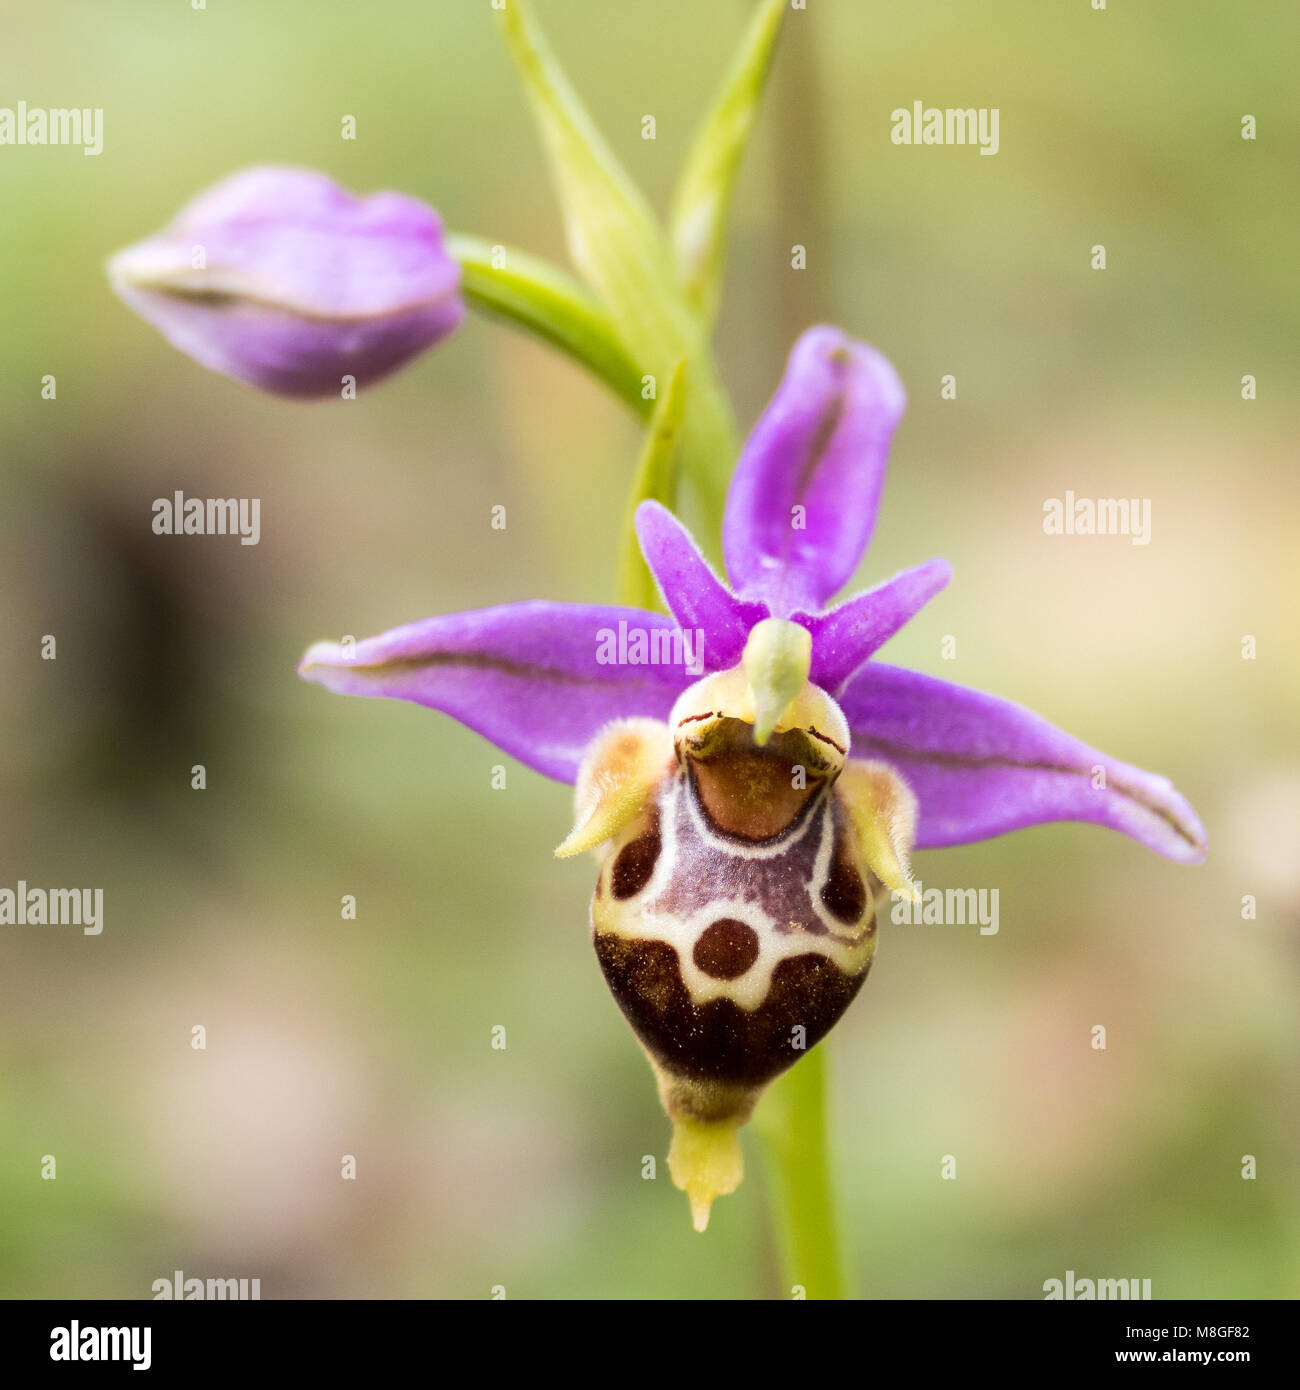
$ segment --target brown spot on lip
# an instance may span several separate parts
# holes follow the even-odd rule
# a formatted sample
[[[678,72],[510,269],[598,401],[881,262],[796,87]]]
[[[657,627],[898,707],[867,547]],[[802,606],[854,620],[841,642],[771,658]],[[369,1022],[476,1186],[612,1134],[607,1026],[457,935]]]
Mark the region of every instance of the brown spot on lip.
[[[625,844],[616,857],[610,873],[610,885],[614,898],[622,900],[634,896],[644,888],[652,876],[661,852],[662,843],[656,808],[648,827],[641,835]]]
[[[868,919],[865,925],[869,930],[874,924],[874,906],[868,880],[875,881],[869,873],[861,870],[854,853],[852,838],[846,834],[845,827],[841,822],[836,828],[828,874],[819,894],[821,902],[828,912],[839,921],[849,926],[859,925],[866,914]]]
[[[860,920],[865,910],[867,901],[866,888],[858,871],[838,847],[827,879],[821,890],[821,901],[828,911],[837,919],[847,925],[854,925]]]
[[[738,978],[747,972],[760,955],[759,936],[751,926],[735,919],[724,918],[714,922],[702,932],[695,943],[692,954],[695,965],[706,974],[715,979],[730,980]]]
[[[678,726],[679,728],[689,723],[703,720],[713,716],[714,711],[708,711],[703,713],[685,717],[679,720]]]

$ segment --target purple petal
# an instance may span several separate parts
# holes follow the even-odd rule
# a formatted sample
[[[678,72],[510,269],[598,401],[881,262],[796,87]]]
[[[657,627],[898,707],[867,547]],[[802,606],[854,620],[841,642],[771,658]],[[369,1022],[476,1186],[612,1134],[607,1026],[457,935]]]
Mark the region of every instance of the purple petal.
[[[347,646],[323,641],[307,650],[298,674],[338,693],[404,699],[446,712],[539,772],[561,781],[574,782],[584,750],[608,721],[637,714],[666,720],[676,696],[699,676],[693,652],[684,651],[673,624],[666,617],[630,608],[563,604],[535,601],[429,618]]]
[[[258,167],[234,175],[191,201],[166,230],[117,254],[109,263],[110,283],[125,303],[161,331],[173,345],[208,367],[268,391],[297,396],[338,394],[350,374],[363,389],[451,333],[464,318],[459,265],[444,249],[441,220],[431,207],[396,192],[357,198],[320,173],[298,168]]]
[[[851,726],[853,757],[888,762],[908,781],[919,800],[918,848],[940,847],[981,839],[1035,824],[1063,820],[1087,821],[1118,830],[1171,859],[1191,863],[1205,858],[1207,835],[1191,807],[1166,779],[1109,758],[1013,702],[873,661],[851,680],[839,700]],[[1104,787],[1094,787],[1097,769],[1104,770]]]
[[[637,510],[635,522],[641,550],[672,615],[684,630],[704,633],[704,665],[707,670],[724,670],[739,663],[749,633],[754,624],[771,615],[765,603],[739,600],[717,578],[686,529],[673,514],[656,501],[644,501]]]
[[[874,526],[890,441],[905,408],[905,392],[894,370],[880,354],[829,326],[807,331],[793,348],[782,383],[745,445],[729,490],[723,526],[723,540],[728,574],[740,595],[765,599],[776,616],[819,608],[848,581],[866,548]]]
[[[949,583],[953,572],[947,560],[937,558],[903,572],[823,614],[793,613],[792,618],[810,631],[813,638],[813,660],[810,679],[833,694],[893,635],[909,622],[929,600]]]

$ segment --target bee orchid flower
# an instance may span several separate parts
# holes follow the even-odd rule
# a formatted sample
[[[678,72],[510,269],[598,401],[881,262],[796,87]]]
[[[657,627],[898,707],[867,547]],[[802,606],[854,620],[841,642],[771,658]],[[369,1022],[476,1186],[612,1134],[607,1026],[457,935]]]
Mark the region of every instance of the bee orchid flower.
[[[648,1055],[674,1132],[669,1167],[702,1231],[714,1197],[734,1190],[743,1175],[737,1133],[768,1083],[823,1038],[862,986],[874,955],[877,894],[915,895],[908,864],[912,849],[954,845],[1045,822],[1077,819],[1120,831],[1175,861],[1203,859],[1206,836],[1192,808],[1167,780],[1108,757],[1012,702],[879,662],[874,653],[950,581],[949,564],[935,558],[830,608],[826,606],[854,572],[872,536],[891,438],[905,408],[904,388],[881,354],[829,327],[814,328],[797,342],[780,386],[742,451],[727,498],[722,540],[730,588],[713,572],[684,526],[658,502],[642,502],[635,518],[640,545],[671,617],[631,608],[532,602],[429,618],[350,645],[319,643],[306,652],[299,673],[339,693],[406,699],[448,713],[537,771],[576,786],[576,824],[556,853],[594,851],[600,866],[591,909],[592,940],[606,981]]]

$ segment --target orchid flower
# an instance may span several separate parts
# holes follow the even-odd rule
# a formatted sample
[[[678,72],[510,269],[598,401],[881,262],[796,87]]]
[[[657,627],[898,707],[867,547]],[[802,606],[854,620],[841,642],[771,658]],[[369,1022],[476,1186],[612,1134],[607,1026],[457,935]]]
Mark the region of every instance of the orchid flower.
[[[671,617],[635,608],[533,601],[429,618],[350,645],[318,643],[305,653],[299,674],[338,693],[406,699],[451,715],[541,774],[576,786],[576,824],[556,853],[594,851],[600,866],[591,912],[593,942],[608,984],[650,1059],[674,1133],[669,1167],[702,1230],[714,1197],[734,1190],[743,1175],[736,1134],[767,1084],[825,1036],[863,984],[875,950],[875,895],[915,893],[908,866],[911,849],[954,845],[1045,822],[1076,819],[1118,830],[1175,861],[1203,859],[1206,835],[1191,807],[1166,779],[1114,760],[1012,702],[874,660],[877,650],[950,581],[949,564],[933,558],[833,607],[826,606],[853,574],[873,534],[891,439],[905,408],[904,388],[881,354],[829,327],[817,327],[796,343],[782,383],[745,445],[727,495],[722,538],[730,588],[713,572],[685,527],[660,503],[645,500],[635,514],[640,546]]]

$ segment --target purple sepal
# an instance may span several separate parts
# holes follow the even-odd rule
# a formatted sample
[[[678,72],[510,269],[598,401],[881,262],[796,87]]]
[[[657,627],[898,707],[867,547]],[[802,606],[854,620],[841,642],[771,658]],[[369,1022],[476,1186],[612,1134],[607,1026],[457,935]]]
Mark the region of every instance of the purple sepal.
[[[303,657],[298,674],[338,693],[408,700],[447,713],[535,770],[561,781],[574,782],[583,752],[606,722],[635,715],[666,719],[679,692],[699,677],[694,653],[682,647],[677,626],[664,616],[628,608],[533,601],[428,618],[348,645],[330,642],[316,643]]]
[[[878,352],[831,327],[817,327],[803,334],[792,351],[783,381],[744,446],[729,490],[723,525],[723,544],[728,574],[738,595],[765,600],[775,616],[784,617],[795,611],[817,611],[849,580],[866,548],[874,527],[890,442],[905,408],[905,392],[893,368]]]
[[[1208,837],[1193,809],[1167,779],[1113,759],[1060,730],[1036,714],[1010,701],[877,662],[869,662],[848,684],[839,699],[852,731],[853,757],[890,763],[906,780],[919,800],[918,848],[933,848],[968,842],[1047,822],[1076,819],[1118,830],[1170,859],[1193,864],[1205,858]]]

